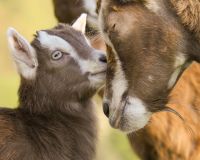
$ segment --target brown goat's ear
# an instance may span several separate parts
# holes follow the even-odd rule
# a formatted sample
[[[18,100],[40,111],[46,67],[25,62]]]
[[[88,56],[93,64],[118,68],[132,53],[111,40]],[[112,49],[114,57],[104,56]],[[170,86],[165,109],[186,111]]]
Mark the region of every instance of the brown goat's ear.
[[[81,14],[81,16],[76,20],[72,26],[74,29],[79,31],[83,33],[84,34],[85,34],[87,19],[87,14],[83,13],[85,14]]]
[[[31,46],[29,42],[14,29],[13,28],[9,28],[7,32],[8,40],[9,47],[11,51],[11,53],[18,69],[19,74],[22,76],[26,79],[32,79],[35,77],[38,64],[34,48]]]

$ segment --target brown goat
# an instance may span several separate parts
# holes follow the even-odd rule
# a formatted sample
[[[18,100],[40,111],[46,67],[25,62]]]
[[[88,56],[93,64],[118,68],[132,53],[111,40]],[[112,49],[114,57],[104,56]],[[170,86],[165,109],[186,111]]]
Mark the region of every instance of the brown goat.
[[[108,53],[108,67],[104,103],[104,109],[105,113],[109,118],[110,123],[113,127],[129,133],[129,138],[133,146],[142,159],[147,160],[196,160],[200,159],[199,146],[200,136],[198,132],[199,124],[199,115],[198,108],[194,108],[198,102],[198,97],[196,97],[197,101],[192,105],[187,105],[183,99],[181,102],[182,97],[175,95],[180,92],[183,92],[184,88],[178,87],[180,85],[187,84],[187,87],[194,83],[184,82],[192,72],[186,72],[181,83],[177,87],[172,95],[170,108],[165,106],[170,98],[169,94],[183,72],[193,60],[200,62],[200,50],[198,26],[200,17],[199,14],[200,2],[187,0],[180,1],[154,0],[102,0],[100,12],[100,23],[103,36],[107,45]],[[180,119],[168,112],[172,112],[178,115],[175,109],[184,117],[184,121]],[[198,77],[198,65],[192,67],[194,68]],[[199,96],[198,90],[194,88],[195,96]],[[195,22],[189,24],[191,16]],[[167,112],[160,113],[162,111],[169,111]]]
[[[106,57],[102,52],[92,48],[84,34],[86,22],[86,15],[82,15],[72,26],[61,24],[52,29],[46,30],[38,31],[34,39],[31,44],[15,30],[11,28],[8,31],[8,40],[11,51],[19,73],[21,77],[21,82],[19,90],[19,105],[17,109],[10,109],[0,108],[0,159],[5,160],[90,160],[94,159],[95,154],[97,130],[96,125],[96,120],[92,98],[95,93],[103,84],[105,79],[106,61]]]

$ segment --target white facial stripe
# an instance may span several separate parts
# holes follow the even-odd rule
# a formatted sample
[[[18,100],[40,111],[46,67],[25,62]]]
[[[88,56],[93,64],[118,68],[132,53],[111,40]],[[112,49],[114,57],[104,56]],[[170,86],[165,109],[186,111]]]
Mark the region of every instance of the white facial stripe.
[[[128,87],[128,83],[125,77],[125,75],[122,68],[121,63],[119,59],[118,55],[113,45],[108,36],[108,35],[103,32],[104,24],[102,12],[102,7],[99,14],[99,22],[101,29],[102,34],[104,38],[104,41],[111,47],[113,52],[114,52],[115,56],[116,64],[116,71],[115,71],[113,79],[111,83],[112,83],[112,94],[113,92],[112,98],[110,104],[110,108],[111,114],[115,113],[115,111],[119,105],[121,101],[121,99],[124,93],[127,89]],[[107,5],[108,1],[104,1],[103,0],[102,5]]]
[[[130,133],[139,129],[143,128],[148,122],[150,118],[152,113],[148,112],[146,107],[140,99],[136,97],[128,97],[128,103],[125,107],[124,113],[123,118],[124,116],[124,123],[122,127],[123,131]],[[112,99],[110,107],[111,112],[115,113],[116,107],[120,107],[119,106],[122,96],[124,93],[128,88],[128,83],[126,79],[123,71],[121,65],[121,63],[117,54],[113,46],[106,35],[104,35],[108,44],[112,46],[111,47],[115,55],[115,58],[117,62],[116,69],[112,83],[112,93],[113,91]]]
[[[174,85],[176,82],[181,71],[181,67],[178,67],[173,73],[168,83],[168,89],[171,89]]]
[[[88,61],[84,60],[80,57],[78,55],[73,46],[72,46],[65,40],[60,37],[54,35],[50,35],[47,33],[43,31],[40,31],[39,34],[39,38],[38,38],[42,46],[47,48],[51,50],[51,51],[60,50],[70,54],[79,65],[83,73],[85,73],[89,67],[88,63],[91,63]]]
[[[114,47],[107,34],[106,35],[104,31],[103,33],[104,23],[102,20],[103,16],[102,15],[102,7],[99,14],[99,22],[101,29],[102,34],[104,38],[104,40],[107,44],[108,45],[112,48],[112,52],[113,51],[115,55],[115,59],[117,63],[116,64],[116,70],[114,74],[114,76],[112,82],[112,93],[113,93],[111,102],[110,107],[111,114],[115,113],[116,108],[120,106],[117,106],[120,104],[122,96],[127,89],[128,87],[128,83],[126,79],[125,78],[124,72],[123,72],[120,60],[119,59],[118,55]],[[101,3],[105,3],[108,1],[104,1]]]
[[[130,132],[143,128],[148,122],[152,113],[148,112],[146,107],[141,100],[136,97],[128,97],[129,102],[125,107],[123,118],[124,118],[122,123],[124,122],[125,124],[121,124],[124,126],[121,126],[124,131],[129,133]],[[121,99],[124,93],[128,88],[128,83],[125,76],[124,72],[122,68],[122,65],[120,61],[117,53],[108,36],[108,35],[103,32],[104,24],[102,16],[102,9],[101,9],[99,17],[100,17],[99,22],[99,23],[101,27],[102,34],[104,37],[105,42],[111,47],[115,55],[115,59],[117,63],[116,66],[114,76],[112,82],[112,91],[113,93],[111,101],[110,108],[111,114],[115,113],[116,107],[119,107]],[[105,102],[110,100],[104,99],[104,100]],[[103,1],[103,3],[109,2],[107,1]]]
[[[107,44],[111,47],[113,52],[114,52],[115,55],[116,65],[114,76],[112,82],[112,94],[113,92],[110,108],[112,112],[113,110],[113,113],[116,108],[116,107],[120,107],[118,105],[120,104],[122,96],[124,93],[128,88],[128,83],[125,77],[125,75],[122,68],[121,63],[120,61],[117,53],[109,38],[106,34],[104,34],[104,38]]]
[[[65,40],[60,37],[54,35],[50,35],[46,32],[44,31],[40,31],[39,33],[39,37],[38,39],[43,47],[47,48],[52,51],[54,51],[58,49],[59,50],[61,50],[68,53],[73,57],[76,57],[77,59],[77,54],[74,48]]]
[[[82,74],[85,74],[86,72],[95,73],[105,70],[106,65],[100,65],[96,60],[95,62],[95,57],[91,57],[89,58],[94,60],[86,60],[80,57],[76,51],[73,46],[72,46],[65,40],[60,37],[54,35],[50,35],[47,33],[43,31],[40,31],[39,33],[39,37],[38,39],[43,47],[45,47],[51,50],[52,51],[57,50],[61,50],[70,54],[77,63],[79,65],[80,69],[82,72]],[[90,84],[96,86],[97,82],[101,83],[102,85],[102,78],[100,77],[93,77],[89,77],[89,78],[92,83]],[[96,54],[92,55],[95,56],[95,55]],[[97,57],[96,59],[98,59]],[[94,85],[93,83],[94,81]],[[103,78],[104,80],[104,77]]]
[[[128,84],[123,71],[121,65],[120,61],[118,59],[117,62],[115,70],[116,68],[116,70],[114,74],[114,76],[112,82],[112,94],[113,92],[112,98],[112,102],[111,102],[113,107],[118,107],[118,104],[119,106],[121,100],[124,93],[127,89],[128,88]]]

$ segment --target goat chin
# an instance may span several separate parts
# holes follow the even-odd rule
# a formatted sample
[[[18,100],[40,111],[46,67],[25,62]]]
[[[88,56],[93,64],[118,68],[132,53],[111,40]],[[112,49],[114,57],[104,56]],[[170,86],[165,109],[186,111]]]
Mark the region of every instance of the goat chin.
[[[120,125],[120,129],[124,132],[129,133],[134,132],[146,126],[148,123],[152,114],[151,112],[147,111],[147,107],[143,104],[141,100],[135,97],[129,97],[128,104],[125,106],[121,121]]]

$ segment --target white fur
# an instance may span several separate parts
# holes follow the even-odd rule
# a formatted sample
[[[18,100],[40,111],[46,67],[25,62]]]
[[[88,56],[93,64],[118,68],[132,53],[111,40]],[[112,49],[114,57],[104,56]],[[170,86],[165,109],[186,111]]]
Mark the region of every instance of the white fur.
[[[106,71],[106,64],[104,64],[98,61],[98,58],[99,57],[93,57],[93,61],[89,60],[83,60],[79,61],[79,65],[81,69],[82,73],[88,73],[86,72],[92,73],[96,73],[104,71]],[[88,77],[91,83],[91,86],[95,88],[98,87],[100,87],[104,82],[106,77],[105,76],[105,72],[100,74],[94,75],[90,74],[89,77]],[[96,58],[97,60],[95,60]]]
[[[184,53],[179,53],[177,57],[176,55],[175,66],[174,64],[175,68],[176,68],[182,65],[186,62],[187,58],[186,55],[182,54]]]
[[[8,40],[8,44],[13,57],[17,67],[19,74],[23,76],[24,78],[29,79],[33,79],[35,78],[38,65],[38,63],[35,51],[34,49],[26,39],[21,35],[13,28],[9,28],[7,32]],[[14,39],[14,37],[18,39],[18,40],[23,46],[27,52],[28,53],[25,53],[18,49],[19,48],[15,46],[18,45]],[[35,66],[34,68],[30,66]],[[28,55],[30,56],[27,56]]]
[[[171,76],[169,81],[168,84],[168,89],[171,89],[174,85],[176,82],[181,71],[181,67],[180,67],[176,68],[176,69]]]
[[[99,88],[100,87],[104,84],[105,84],[106,74],[104,73],[100,74],[99,74],[95,76],[91,76],[90,74],[89,78],[91,87],[95,88]]]
[[[148,122],[150,118],[152,113],[148,111],[147,112],[147,108],[144,104],[139,98],[135,97],[130,97],[129,96],[127,105],[125,106],[124,115],[123,114],[124,120],[123,118],[124,123],[122,129],[124,131],[128,133],[130,133],[139,129],[143,128]]]
[[[105,42],[111,47],[114,54],[115,54],[116,66],[114,76],[112,82],[112,91],[113,93],[110,108],[111,111],[115,112],[115,111],[119,106],[122,96],[127,89],[128,85],[128,83],[125,77],[124,71],[123,70],[117,53],[109,38],[107,34],[103,34]]]
[[[115,110],[117,106],[118,108],[121,101],[122,97],[122,96],[124,93],[128,88],[128,83],[125,77],[123,70],[121,66],[121,63],[119,59],[117,59],[116,69],[114,75],[112,82],[112,91],[113,93],[111,105],[114,108],[111,108],[111,110],[113,109]]]
[[[54,51],[58,49],[65,52],[70,54],[73,57],[77,59],[77,54],[75,50],[67,41],[60,37],[53,35],[51,35],[44,31],[39,31],[39,35],[38,39],[40,42],[42,47],[46,48],[52,51]]]
[[[149,75],[148,78],[149,81],[152,82],[154,81],[154,77],[151,75]]]
[[[96,16],[97,16],[96,11],[96,0],[84,0],[83,3],[84,1],[84,6],[86,10],[91,14],[89,15]]]
[[[127,89],[128,85],[128,83],[125,77],[124,72],[122,68],[121,63],[119,59],[118,55],[113,45],[108,36],[104,31],[103,33],[104,27],[104,21],[101,19],[103,18],[102,11],[102,7],[99,14],[99,22],[101,29],[101,30],[104,40],[108,46],[109,45],[112,49],[113,53],[115,54],[116,66],[114,75],[113,79],[111,83],[112,83],[112,94],[113,92],[112,99],[110,101],[110,117],[115,117],[114,113],[115,115],[117,108],[122,106],[119,106],[121,101],[122,96]],[[108,1],[104,1],[101,3],[106,3]],[[103,4],[105,5],[107,4]],[[106,100],[106,97],[105,98]]]
[[[110,113],[109,118],[111,126],[112,125],[117,125],[112,127],[119,127],[119,117],[117,117],[119,111],[120,113],[123,106],[120,105],[122,105],[121,102],[123,94],[128,90],[128,83],[125,77],[125,74],[122,68],[122,66],[118,55],[114,47],[107,34],[103,34],[105,42],[112,48],[112,52],[113,52],[115,56],[116,64],[114,76],[111,82],[112,88],[111,87],[112,93],[112,98],[110,101],[110,109],[109,107]],[[105,101],[107,100],[105,96]]]
[[[171,89],[174,85],[176,82],[181,71],[182,65],[184,65],[187,59],[187,58],[183,53],[179,53],[178,56],[176,56],[174,67],[175,67],[175,70],[172,74],[168,83],[168,88]]]

